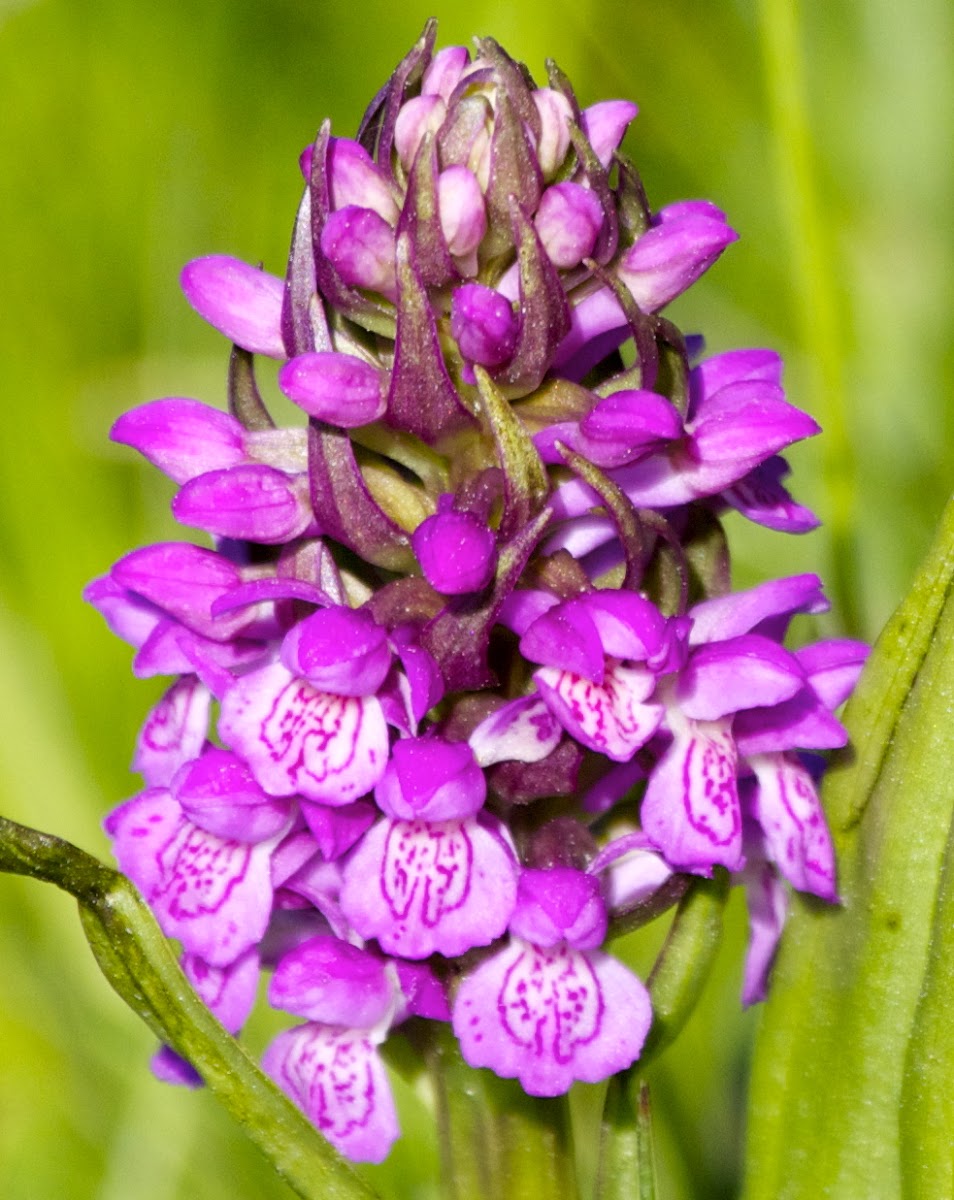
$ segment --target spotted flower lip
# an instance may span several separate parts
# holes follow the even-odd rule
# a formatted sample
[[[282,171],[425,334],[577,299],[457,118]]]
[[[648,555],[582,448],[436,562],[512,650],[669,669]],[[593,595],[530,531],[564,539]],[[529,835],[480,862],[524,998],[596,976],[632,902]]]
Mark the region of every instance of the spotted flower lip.
[[[641,1056],[653,1016],[646,986],[603,948],[610,930],[657,915],[699,877],[724,869],[747,890],[751,925],[742,1001],[764,997],[791,887],[836,902],[837,866],[818,791],[819,751],[845,743],[837,711],[856,681],[867,647],[847,639],[788,643],[794,616],[827,611],[820,578],[807,572],[733,591],[722,515],[729,507],[773,530],[803,533],[817,521],[787,490],[786,448],[819,430],[784,394],[781,359],[772,350],[740,349],[704,357],[702,337],[683,334],[665,312],[737,239],[726,215],[706,200],[652,206],[621,142],[638,109],[626,99],[583,105],[555,64],[542,87],[491,38],[438,51],[430,22],[348,139],[324,123],[299,160],[304,184],[283,276],[218,253],[187,263],[181,278],[187,302],[230,342],[226,411],[171,395],[119,416],[111,432],[177,484],[172,515],[211,541],[165,541],[133,550],[86,588],[86,598],[133,648],[136,675],[171,677],[142,724],[133,761],[145,787],[105,819],[116,857],[182,950],[185,973],[208,1008],[238,1034],[268,973],[268,1003],[301,1022],[276,1034],[262,1066],[338,1150],[355,1161],[381,1162],[400,1131],[380,1046],[410,1017],[449,1023],[465,1059],[546,1098],[627,1070]],[[261,356],[272,358],[290,424],[279,429],[259,377]],[[161,1079],[197,1087],[194,1069],[166,1046],[152,1061]]]

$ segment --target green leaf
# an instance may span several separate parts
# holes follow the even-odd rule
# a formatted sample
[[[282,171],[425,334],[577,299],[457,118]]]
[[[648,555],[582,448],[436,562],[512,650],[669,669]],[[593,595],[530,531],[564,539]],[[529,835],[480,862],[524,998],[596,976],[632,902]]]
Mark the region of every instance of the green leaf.
[[[954,969],[951,824],[954,813],[954,601],[954,501],[944,514],[939,535],[909,594],[882,634],[845,717],[852,746],[838,756],[823,791],[839,862],[841,907],[829,907],[799,895],[784,939],[756,1051],[751,1091],[746,1196],[749,1200],[793,1200],[823,1195],[830,1200],[925,1198],[951,1194],[950,1116],[954,1034],[949,1007]]]

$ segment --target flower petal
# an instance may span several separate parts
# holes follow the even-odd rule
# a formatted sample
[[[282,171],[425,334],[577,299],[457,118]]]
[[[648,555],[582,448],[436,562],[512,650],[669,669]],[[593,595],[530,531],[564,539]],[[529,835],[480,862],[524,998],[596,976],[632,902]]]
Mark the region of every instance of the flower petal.
[[[282,796],[300,793],[307,798],[335,806],[347,804],[370,791],[383,773],[388,755],[388,733],[379,701],[374,697],[350,697],[321,692],[286,670],[279,662],[242,676],[223,698],[218,730],[224,742],[247,761],[259,783],[269,795]]]
[[[749,760],[758,780],[753,802],[753,812],[763,831],[767,853],[790,883],[798,890],[810,892],[827,900],[837,900],[834,852],[825,817],[811,776],[796,756],[787,754],[755,755]]]
[[[535,673],[534,679],[549,709],[572,737],[582,744],[616,761],[627,761],[646,743],[661,723],[664,711],[661,705],[643,703],[654,688],[654,679],[648,671],[638,667],[628,668],[611,662],[607,667],[603,684],[597,684],[582,676],[547,666]]]
[[[361,1031],[344,1031],[310,1023],[278,1035],[263,1055],[263,1068],[299,1106],[328,1140],[343,1154],[353,1161],[382,1162],[400,1132],[387,1073],[370,1038]]]
[[[505,949],[487,960],[460,984],[453,1010],[453,1027],[465,1059],[473,1067],[489,1067],[503,1078],[516,1078],[530,1095],[553,1096],[565,1093],[574,1081],[597,1082],[631,1065],[638,1058],[652,1019],[648,992],[636,976],[614,959],[598,951],[587,952],[556,948],[544,951],[515,937]]]

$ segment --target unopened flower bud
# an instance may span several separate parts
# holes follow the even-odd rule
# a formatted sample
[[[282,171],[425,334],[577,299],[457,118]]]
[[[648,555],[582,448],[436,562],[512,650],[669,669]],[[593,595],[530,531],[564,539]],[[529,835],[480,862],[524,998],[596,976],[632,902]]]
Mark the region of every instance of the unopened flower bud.
[[[328,174],[331,205],[336,210],[354,206],[373,210],[392,227],[396,224],[399,214],[399,209],[388,181],[363,147],[354,140],[331,138],[328,150]]]
[[[402,107],[395,123],[394,140],[399,157],[406,170],[410,168],[421,142],[428,132],[436,133],[440,128],[446,115],[446,105],[438,95],[422,95],[407,101]]]
[[[435,590],[446,595],[460,595],[480,590],[490,581],[496,561],[496,546],[493,532],[472,514],[449,511],[434,514],[419,525],[412,536],[412,544],[425,577]]]
[[[375,210],[352,205],[335,211],[329,215],[322,231],[320,241],[321,250],[332,263],[345,283],[381,294],[392,300],[396,299],[395,241],[393,228]]]
[[[564,161],[570,145],[569,123],[574,117],[568,100],[560,93],[547,87],[533,91],[533,99],[540,117],[541,131],[537,144],[537,154],[541,170],[545,179],[552,178]]]
[[[463,357],[469,362],[488,367],[499,366],[511,357],[516,343],[517,321],[510,302],[493,289],[477,284],[465,284],[454,292],[451,303],[451,330]]]
[[[386,404],[386,379],[378,369],[356,356],[332,351],[322,351],[295,356],[280,371],[278,380],[281,391],[312,416],[343,428],[352,428],[370,423],[383,415]]]
[[[281,312],[284,293],[284,281],[229,256],[211,255],[188,262],[181,274],[181,285],[188,301],[202,317],[237,345],[251,352],[278,358],[285,358],[285,349],[281,334]]]
[[[534,223],[549,257],[557,268],[570,269],[579,265],[592,251],[603,220],[603,212],[599,201],[592,191],[578,184],[564,182],[553,185],[544,192],[534,218]]]
[[[438,196],[441,225],[450,253],[456,257],[463,258],[474,254],[486,232],[487,222],[484,198],[476,177],[467,167],[453,164],[441,173],[438,183]],[[476,259],[473,264],[476,271]]]

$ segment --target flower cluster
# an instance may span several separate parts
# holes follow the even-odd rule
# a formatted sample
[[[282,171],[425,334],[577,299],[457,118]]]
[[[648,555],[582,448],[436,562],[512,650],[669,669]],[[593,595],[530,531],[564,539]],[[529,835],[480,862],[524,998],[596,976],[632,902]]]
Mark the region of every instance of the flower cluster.
[[[407,1017],[450,1022],[464,1058],[545,1097],[623,1070],[638,1058],[653,1015],[644,983],[603,949],[611,923],[651,900],[671,877],[725,870],[748,886],[753,928],[743,998],[760,998],[785,913],[785,882],[832,901],[836,869],[807,751],[844,744],[835,716],[865,657],[858,643],[831,640],[793,651],[782,644],[791,617],[827,607],[817,577],[804,574],[733,593],[719,514],[730,506],[769,528],[801,533],[817,521],[785,491],[783,450],[818,427],[783,398],[779,357],[761,349],[707,357],[659,311],[694,282],[736,236],[715,206],[701,200],[650,210],[637,171],[618,149],[636,106],[615,100],[583,108],[556,67],[543,89],[491,39],[434,53],[431,25],[369,107],[356,140],[332,137],[326,125],[300,158],[306,182],[284,279],[221,255],[194,260],[182,274],[189,303],[232,342],[228,413],[184,397],[155,400],[120,417],[112,432],[175,480],[174,517],[213,536],[214,549],[176,541],[135,549],[87,589],[88,599],[135,649],[134,672],[175,678],[141,732],[134,764],[148,786],[106,819],[118,860],[183,950],[185,973],[228,1029],[241,1029],[267,967],[269,1003],[301,1019],[267,1048],[263,1065],[339,1149],[355,1160],[383,1158],[398,1130],[379,1045]],[[255,379],[254,355],[279,360],[278,387],[308,418],[295,428],[276,428]],[[153,1064],[161,1076],[189,1082],[192,1068],[164,1049]]]

